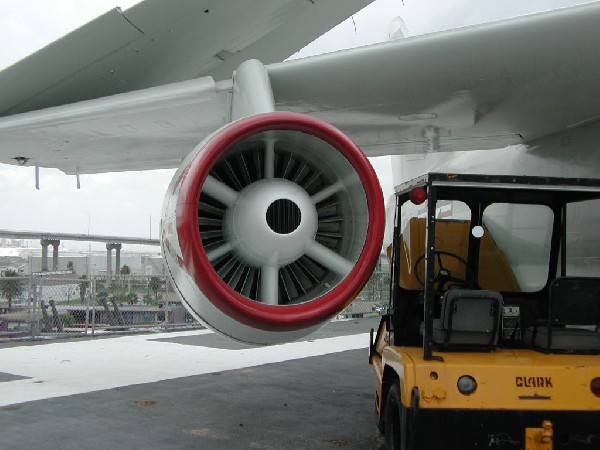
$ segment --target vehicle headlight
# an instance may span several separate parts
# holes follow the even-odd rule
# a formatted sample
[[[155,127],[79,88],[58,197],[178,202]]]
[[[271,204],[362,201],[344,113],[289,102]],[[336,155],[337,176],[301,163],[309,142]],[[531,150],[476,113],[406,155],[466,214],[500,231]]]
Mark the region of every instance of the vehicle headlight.
[[[457,383],[457,387],[460,392],[464,395],[470,395],[475,391],[477,387],[477,383],[475,379],[468,375],[463,375],[458,379]]]

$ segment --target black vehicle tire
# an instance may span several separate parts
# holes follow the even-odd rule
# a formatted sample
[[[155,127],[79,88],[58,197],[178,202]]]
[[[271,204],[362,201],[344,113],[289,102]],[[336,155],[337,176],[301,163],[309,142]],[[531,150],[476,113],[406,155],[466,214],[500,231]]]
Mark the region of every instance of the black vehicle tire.
[[[401,425],[401,411],[400,392],[398,383],[396,380],[389,389],[386,401],[385,414],[385,442],[387,450],[399,450],[401,447],[401,438],[402,434]]]
[[[379,419],[377,425],[378,430],[382,436],[385,436],[385,423],[383,419]]]

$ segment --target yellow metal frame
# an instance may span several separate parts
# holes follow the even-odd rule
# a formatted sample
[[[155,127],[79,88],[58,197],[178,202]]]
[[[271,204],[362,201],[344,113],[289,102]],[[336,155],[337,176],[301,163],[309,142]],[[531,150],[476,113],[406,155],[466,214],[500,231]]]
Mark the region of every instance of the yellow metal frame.
[[[388,365],[399,377],[401,396],[401,403],[410,408],[412,387],[417,387],[419,392],[419,408],[451,409],[562,410],[569,411],[600,410],[600,399],[591,392],[590,383],[600,372],[600,355],[568,355],[546,354],[532,350],[514,349],[483,353],[451,352],[436,354],[444,360],[424,360],[422,348],[386,346],[381,353],[381,360],[373,361],[374,365],[381,364],[379,368],[375,368],[376,384],[383,383],[383,370]],[[469,375],[477,381],[477,389],[470,395],[463,395],[458,391],[457,382],[462,375]]]

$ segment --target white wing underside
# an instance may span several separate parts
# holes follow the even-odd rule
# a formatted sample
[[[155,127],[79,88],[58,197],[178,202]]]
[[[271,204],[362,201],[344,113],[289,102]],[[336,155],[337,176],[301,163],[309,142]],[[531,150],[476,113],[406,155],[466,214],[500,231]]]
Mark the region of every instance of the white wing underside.
[[[391,42],[309,58],[267,65],[263,91],[273,96],[276,109],[306,113],[334,124],[352,138],[368,156],[501,148],[512,144],[531,143],[543,137],[595,123],[600,116],[600,61],[594,49],[600,47],[597,25],[600,21],[600,5],[596,3],[516,19]],[[0,117],[0,162],[58,168],[68,173],[88,173],[175,167],[207,135],[240,115],[232,106],[240,96],[253,99],[249,88],[233,90],[236,78],[215,82],[216,74],[204,77]]]

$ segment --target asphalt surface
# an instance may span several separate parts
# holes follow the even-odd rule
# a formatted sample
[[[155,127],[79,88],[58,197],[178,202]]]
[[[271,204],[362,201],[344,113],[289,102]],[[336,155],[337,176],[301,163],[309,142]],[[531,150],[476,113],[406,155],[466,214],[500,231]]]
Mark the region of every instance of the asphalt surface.
[[[15,404],[0,408],[0,449],[101,449],[112,448],[135,449],[177,449],[181,448],[216,449],[363,449],[382,448],[382,439],[376,429],[371,370],[367,360],[367,342],[365,348],[252,367],[103,390],[88,393]],[[315,339],[365,333],[378,325],[378,318],[331,323],[309,337]],[[190,346],[218,348],[233,350],[247,347],[212,334],[169,338],[169,342]]]

